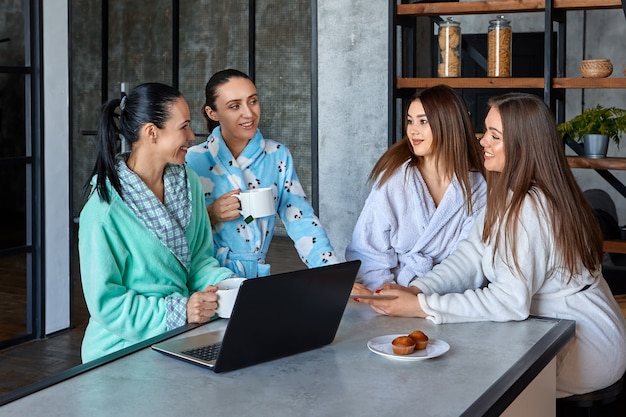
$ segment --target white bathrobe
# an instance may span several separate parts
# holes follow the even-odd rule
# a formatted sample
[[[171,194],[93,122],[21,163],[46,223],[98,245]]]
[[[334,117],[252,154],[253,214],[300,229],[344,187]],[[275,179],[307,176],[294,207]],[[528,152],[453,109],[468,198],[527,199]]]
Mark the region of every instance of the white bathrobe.
[[[457,242],[468,235],[476,214],[484,207],[486,200],[486,186],[483,176],[476,172],[470,172],[472,207],[473,213],[469,216],[460,184],[455,177],[446,191],[440,203],[436,206],[419,171],[405,163],[379,188],[377,184],[373,187],[354,228],[352,239],[346,250],[346,260],[360,259],[362,263],[356,280],[374,291],[385,283],[394,281],[405,286],[415,277],[423,275],[444,259],[456,248]]]
[[[476,321],[497,321],[524,320],[530,315],[576,320],[576,335],[557,356],[557,397],[586,393],[609,386],[620,378],[626,369],[626,322],[600,271],[591,272],[583,268],[582,273],[572,277],[559,265],[561,258],[555,248],[545,195],[534,189],[535,199],[539,201],[538,209],[529,194],[523,205],[516,237],[516,256],[523,276],[513,266],[511,247],[505,249],[501,241],[493,260],[494,243],[484,244],[481,239],[484,226],[484,212],[480,215],[467,239],[459,243],[456,251],[430,272],[410,283],[422,291],[418,298],[429,319],[436,323],[452,323]],[[574,224],[570,227],[582,227]]]

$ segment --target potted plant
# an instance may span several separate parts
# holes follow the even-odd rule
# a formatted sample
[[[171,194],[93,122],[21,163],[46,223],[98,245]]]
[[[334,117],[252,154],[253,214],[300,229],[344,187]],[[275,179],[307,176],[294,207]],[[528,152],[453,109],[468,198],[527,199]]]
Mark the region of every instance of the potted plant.
[[[592,158],[602,158],[606,156],[609,140],[613,140],[619,147],[620,135],[626,133],[626,110],[615,107],[605,107],[598,105],[594,107],[585,110],[579,115],[568,121],[558,125],[558,129],[563,137],[568,136],[573,140],[583,143],[585,156]]]

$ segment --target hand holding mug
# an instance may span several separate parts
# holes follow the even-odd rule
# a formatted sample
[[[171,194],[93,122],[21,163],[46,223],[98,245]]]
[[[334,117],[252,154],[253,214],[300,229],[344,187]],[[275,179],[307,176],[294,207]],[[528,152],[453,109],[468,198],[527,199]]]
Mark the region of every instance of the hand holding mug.
[[[239,202],[231,197],[235,196],[241,191],[238,189],[225,193],[216,200],[211,205],[207,207],[207,211],[212,222],[231,221],[237,219],[240,215]]]
[[[247,223],[249,223],[256,218],[260,218],[275,215],[275,205],[273,192],[271,188],[259,188],[257,189],[244,190],[237,194],[232,194],[232,196],[237,198],[240,202],[241,208],[239,212]]]
[[[247,278],[227,278],[217,284],[218,289],[216,294],[218,298],[218,306],[215,312],[222,318],[230,318],[237,296],[239,288],[242,283]]]
[[[218,297],[216,294],[218,287],[214,286],[209,286],[204,290],[193,293],[189,298],[187,302],[187,323],[203,323],[209,321],[215,314],[218,304]]]

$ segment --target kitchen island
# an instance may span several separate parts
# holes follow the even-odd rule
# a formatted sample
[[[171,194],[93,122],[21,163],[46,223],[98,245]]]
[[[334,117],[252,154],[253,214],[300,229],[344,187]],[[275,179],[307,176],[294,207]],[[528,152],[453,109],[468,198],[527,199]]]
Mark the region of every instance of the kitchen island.
[[[248,416],[449,416],[518,415],[551,416],[555,414],[556,354],[574,335],[574,321],[535,317],[519,322],[496,323],[488,322],[436,325],[425,319],[387,317],[376,314],[369,306],[349,301],[334,342],[322,348],[231,372],[216,374],[207,369],[160,354],[144,343],[135,351],[18,398],[0,408],[0,415],[92,416],[111,416],[195,415]],[[448,351],[431,359],[400,361],[369,351],[367,342],[379,336],[408,333],[420,328],[432,339],[444,341],[450,346]],[[223,329],[228,321],[220,319],[187,331],[178,337]]]

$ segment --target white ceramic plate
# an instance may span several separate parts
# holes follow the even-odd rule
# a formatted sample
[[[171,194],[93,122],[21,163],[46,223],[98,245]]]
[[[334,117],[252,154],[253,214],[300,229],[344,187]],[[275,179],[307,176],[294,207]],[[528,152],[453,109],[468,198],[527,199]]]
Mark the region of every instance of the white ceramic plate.
[[[367,346],[371,351],[375,353],[391,359],[407,361],[414,361],[428,359],[440,356],[450,349],[449,343],[439,339],[430,339],[426,349],[414,351],[412,354],[404,355],[400,355],[394,354],[391,343],[394,338],[401,336],[406,336],[406,334],[395,334],[376,337],[368,341]]]

